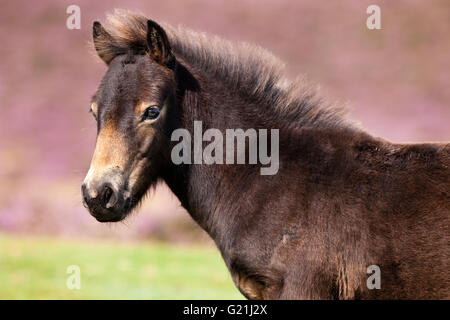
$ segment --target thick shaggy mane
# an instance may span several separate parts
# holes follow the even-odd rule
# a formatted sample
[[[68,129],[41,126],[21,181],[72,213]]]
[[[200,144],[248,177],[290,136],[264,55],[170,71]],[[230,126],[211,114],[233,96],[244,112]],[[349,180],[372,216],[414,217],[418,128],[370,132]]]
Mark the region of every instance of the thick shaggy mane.
[[[284,119],[291,127],[313,126],[324,125],[328,127],[351,126],[344,116],[345,108],[327,103],[316,94],[316,89],[306,84],[304,80],[300,79],[293,81],[286,78],[284,74],[284,65],[281,61],[266,50],[254,45],[246,43],[239,43],[235,44],[218,37],[180,27],[175,28],[166,24],[161,24],[167,33],[175,57],[187,63],[192,67],[202,71],[211,77],[226,84],[231,90],[239,91],[265,106],[272,106],[279,119]],[[138,52],[144,50],[146,46],[147,22],[148,18],[140,14],[116,9],[113,14],[107,17],[108,23],[105,27],[112,39],[107,39],[98,45],[97,49],[105,55],[115,56],[133,51]]]

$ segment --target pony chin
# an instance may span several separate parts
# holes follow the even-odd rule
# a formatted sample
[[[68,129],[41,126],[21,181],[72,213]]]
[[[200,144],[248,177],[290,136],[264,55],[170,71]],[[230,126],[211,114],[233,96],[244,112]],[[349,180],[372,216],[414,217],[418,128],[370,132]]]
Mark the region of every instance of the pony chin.
[[[124,217],[128,216],[138,209],[146,198],[150,197],[154,193],[159,180],[155,178],[148,181],[135,185],[131,188],[132,192],[126,190],[123,194],[129,197],[129,206],[126,207],[123,213]]]

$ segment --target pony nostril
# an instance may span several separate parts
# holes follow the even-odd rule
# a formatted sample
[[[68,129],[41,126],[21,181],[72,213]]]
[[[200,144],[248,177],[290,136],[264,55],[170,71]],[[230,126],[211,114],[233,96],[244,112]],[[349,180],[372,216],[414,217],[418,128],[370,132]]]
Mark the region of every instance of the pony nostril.
[[[103,188],[102,193],[102,202],[104,206],[104,207],[108,209],[112,207],[116,204],[118,199],[117,195],[111,187],[107,185],[106,184]]]
[[[110,197],[111,197],[113,192],[111,188],[107,186],[105,186],[103,192],[103,199],[105,203],[109,202]]]

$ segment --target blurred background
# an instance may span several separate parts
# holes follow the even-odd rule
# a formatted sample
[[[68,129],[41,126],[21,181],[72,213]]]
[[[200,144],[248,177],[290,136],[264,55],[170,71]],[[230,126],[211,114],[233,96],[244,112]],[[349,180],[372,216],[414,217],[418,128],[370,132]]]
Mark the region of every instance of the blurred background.
[[[358,121],[372,134],[396,142],[450,141],[450,2],[446,0],[419,1],[342,0],[334,1],[301,0],[153,1],[94,1],[7,0],[0,2],[0,35],[1,39],[0,94],[0,299],[93,298],[240,298],[217,251],[206,235],[191,219],[164,184],[148,197],[141,210],[121,224],[100,224],[88,214],[81,203],[80,186],[88,169],[95,143],[96,125],[88,111],[90,99],[107,67],[92,53],[91,28],[93,20],[105,21],[105,14],[116,8],[136,10],[155,20],[216,34],[234,41],[244,40],[266,47],[286,62],[288,76],[306,74],[313,83],[320,84],[324,96],[349,104],[352,118]],[[79,264],[82,274],[82,290],[68,290],[66,267]],[[381,30],[368,30],[366,8],[373,3],[381,7]],[[81,8],[81,30],[68,30],[66,8],[73,3]]]

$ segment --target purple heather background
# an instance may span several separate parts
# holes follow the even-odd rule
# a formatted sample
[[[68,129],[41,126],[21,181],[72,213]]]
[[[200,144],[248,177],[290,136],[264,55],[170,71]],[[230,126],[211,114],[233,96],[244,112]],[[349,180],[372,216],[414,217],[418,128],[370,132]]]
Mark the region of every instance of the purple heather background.
[[[290,1],[233,0],[221,1],[133,1],[30,1],[18,0],[0,2],[0,36],[2,40],[0,74],[0,232],[35,233],[82,237],[104,237],[118,239],[138,239],[152,236],[174,241],[205,238],[164,185],[145,202],[141,210],[122,224],[98,224],[81,205],[80,185],[88,168],[95,141],[95,123],[88,111],[90,97],[106,69],[102,62],[92,53],[91,26],[94,20],[104,21],[106,12],[119,8],[141,11],[154,20],[183,25],[222,36],[234,41],[244,40],[258,44],[272,51],[286,62],[289,76],[307,74],[310,80],[321,85],[324,95],[349,104],[353,120],[358,120],[370,133],[397,142],[416,142],[436,140],[450,140],[450,2],[446,0],[421,1],[417,0],[397,1],[359,0],[320,1],[314,0]],[[368,30],[365,25],[366,9],[371,3],[381,6],[382,30]],[[66,25],[66,9],[71,3],[81,7],[81,30],[67,30]]]

